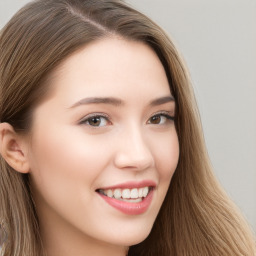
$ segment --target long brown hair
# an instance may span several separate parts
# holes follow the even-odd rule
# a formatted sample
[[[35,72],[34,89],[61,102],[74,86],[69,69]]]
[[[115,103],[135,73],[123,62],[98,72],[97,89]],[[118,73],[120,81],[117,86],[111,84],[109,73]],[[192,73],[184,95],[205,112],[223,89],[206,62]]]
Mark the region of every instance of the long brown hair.
[[[177,102],[176,125],[180,147],[180,159],[164,202],[150,234],[144,241],[137,245],[130,246],[128,255],[145,256],[157,255],[166,256],[175,255],[179,256],[218,255],[226,256],[251,255],[256,255],[255,242],[252,233],[236,208],[219,185],[212,172],[204,142],[200,120],[196,105],[187,70],[178,52],[172,42],[162,29],[147,17],[118,0],[37,0],[27,5],[18,12],[1,31],[0,44],[0,121],[10,123],[18,133],[28,133],[30,129],[32,111],[41,99],[47,95],[47,76],[66,58],[89,43],[105,37],[118,36],[128,40],[141,41],[148,45],[156,52],[164,67],[169,81],[170,88]],[[3,244],[2,255],[11,256],[39,256],[44,255],[43,248],[40,238],[40,227],[30,190],[29,175],[16,172],[0,157],[0,221],[2,230],[5,235]]]

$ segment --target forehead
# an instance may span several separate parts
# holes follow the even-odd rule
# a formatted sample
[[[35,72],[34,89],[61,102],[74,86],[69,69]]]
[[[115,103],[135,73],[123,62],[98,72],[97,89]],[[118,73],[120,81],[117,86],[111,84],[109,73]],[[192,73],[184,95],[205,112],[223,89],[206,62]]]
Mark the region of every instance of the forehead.
[[[68,96],[74,100],[78,100],[81,96],[94,97],[96,93],[99,96],[113,96],[113,92],[117,96],[127,94],[133,92],[134,96],[141,97],[148,91],[156,97],[160,97],[164,94],[170,94],[170,90],[165,71],[156,53],[148,46],[141,42],[127,40],[119,38],[105,38],[88,45],[76,52],[69,57],[52,73],[50,81],[55,91],[59,94]]]

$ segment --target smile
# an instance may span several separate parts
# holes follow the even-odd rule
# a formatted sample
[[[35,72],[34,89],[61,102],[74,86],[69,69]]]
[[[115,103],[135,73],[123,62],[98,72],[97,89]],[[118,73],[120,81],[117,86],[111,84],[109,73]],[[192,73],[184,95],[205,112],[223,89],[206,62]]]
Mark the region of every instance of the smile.
[[[134,203],[141,202],[149,193],[153,188],[154,187],[144,187],[140,188],[135,188],[131,189],[127,188],[123,189],[119,188],[113,189],[105,189],[107,190],[100,189],[96,192],[98,192],[101,194],[110,198],[114,198],[118,200],[127,202]]]
[[[115,209],[127,215],[137,215],[145,213],[149,208],[151,204],[154,194],[156,187],[156,183],[148,180],[149,181],[134,182],[130,182],[117,185],[110,187],[101,188],[96,190],[99,196],[109,205]]]

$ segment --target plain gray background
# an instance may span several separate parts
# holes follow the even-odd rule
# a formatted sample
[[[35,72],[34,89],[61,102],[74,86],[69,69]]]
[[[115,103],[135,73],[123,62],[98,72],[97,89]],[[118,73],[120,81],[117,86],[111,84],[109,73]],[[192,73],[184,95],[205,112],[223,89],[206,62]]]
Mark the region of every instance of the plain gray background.
[[[143,0],[128,0],[129,3],[149,16],[166,30],[184,56],[190,71],[201,115],[208,151],[217,176],[228,193],[242,211],[256,232],[256,106],[256,0]],[[0,0],[0,27],[2,27],[15,12],[29,0]]]

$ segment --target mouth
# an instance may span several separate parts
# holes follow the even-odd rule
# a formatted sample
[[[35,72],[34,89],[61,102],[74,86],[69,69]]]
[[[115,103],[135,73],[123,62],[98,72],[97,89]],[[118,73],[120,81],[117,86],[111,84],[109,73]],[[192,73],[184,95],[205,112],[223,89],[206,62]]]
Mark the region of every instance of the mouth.
[[[139,215],[144,213],[148,210],[150,206],[154,196],[154,192],[156,188],[156,183],[152,181],[142,181],[140,182],[129,182],[117,185],[110,187],[100,188],[96,190],[97,194],[109,205],[115,209],[127,215]]]
[[[117,200],[132,203],[138,203],[143,201],[154,188],[153,186],[147,186],[145,187],[128,189],[130,188],[125,188],[105,189],[98,189],[95,191],[102,195],[111,198],[113,198]]]

